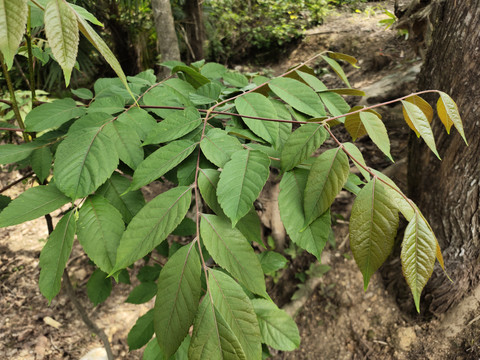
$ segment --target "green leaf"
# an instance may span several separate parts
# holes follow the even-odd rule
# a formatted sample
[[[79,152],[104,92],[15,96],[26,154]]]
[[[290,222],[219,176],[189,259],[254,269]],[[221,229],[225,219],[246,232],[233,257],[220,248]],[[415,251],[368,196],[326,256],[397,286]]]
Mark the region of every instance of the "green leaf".
[[[107,135],[102,132],[102,128],[86,128],[69,135],[57,148],[55,159],[54,174],[58,188],[68,196],[73,199],[77,199],[88,195],[107,180],[118,165],[118,156],[115,150],[115,145]]]
[[[418,313],[421,311],[419,306],[421,293],[428,280],[432,274],[436,256],[437,241],[427,222],[417,211],[415,215],[409,223],[405,231],[404,238],[402,243],[401,256],[402,268],[404,276],[412,292],[412,293]]]
[[[233,227],[245,215],[248,213],[253,203],[260,193],[268,178],[270,161],[267,155],[259,151],[251,150],[241,150],[233,154],[231,160],[225,165],[220,177],[217,190],[218,200],[224,212],[232,221]]]
[[[370,179],[370,173],[357,163],[357,161],[366,168],[367,166],[362,154],[358,148],[352,143],[348,142],[344,143],[343,144],[343,145],[346,150],[351,156],[352,161],[357,168],[366,180],[369,181]]]
[[[420,108],[430,123],[432,122],[433,118],[433,110],[429,103],[420,97],[416,95],[407,98],[404,100],[413,104],[414,104]],[[416,128],[415,128],[406,111],[405,108],[402,107],[404,118],[408,126],[416,133],[417,137],[420,137],[420,135]],[[449,132],[449,128],[448,127],[447,132]]]
[[[383,263],[391,253],[394,243],[399,221],[398,215],[398,211],[389,194],[382,183],[375,177],[368,183],[363,188],[359,193],[354,202],[351,213],[349,230],[350,234],[350,246],[356,262],[362,272],[364,279],[364,289],[366,290],[371,276]]]
[[[320,80],[315,76],[312,74],[302,71],[298,70],[295,72],[299,77],[299,78],[309,86],[313,88],[316,92],[321,91],[328,90],[328,89],[321,80]]]
[[[279,122],[278,125],[278,140],[275,145],[275,149],[281,149],[287,140],[290,135],[292,131],[292,124],[287,122]],[[271,103],[273,104],[279,119],[291,121],[292,117],[290,113],[286,107],[285,104],[280,101],[274,99],[270,99]]]
[[[98,50],[120,79],[131,96],[135,101],[135,98],[128,85],[126,77],[122,69],[120,64],[108,46],[105,42],[79,13],[75,11],[78,21],[78,25],[79,29],[93,46]]]
[[[252,302],[258,321],[263,342],[272,347],[278,350],[287,351],[292,351],[298,347],[300,343],[300,338],[297,326],[291,318],[285,311],[278,308],[273,302],[262,299],[253,299]]]
[[[343,97],[333,92],[322,92],[318,94],[326,107],[329,111],[332,116],[337,116],[348,113],[350,109],[350,107],[347,102],[343,98]],[[340,123],[345,121],[345,118],[339,118]]]
[[[158,282],[158,291],[154,311],[154,319],[155,331],[158,343],[165,354],[166,358],[175,353],[188,333],[196,315],[201,292],[201,267],[200,260],[195,248],[196,242],[192,243],[181,248],[170,258],[162,270]]]
[[[205,135],[200,144],[201,149],[206,158],[215,165],[221,168],[229,161],[233,153],[243,149],[241,143],[233,136],[228,135],[225,131],[216,128],[208,131]]]
[[[277,271],[281,269],[285,268],[288,262],[284,256],[279,253],[272,251],[265,251],[256,255],[259,257],[262,268],[265,274],[272,275]]]
[[[341,66],[333,59],[329,57],[325,56],[321,56],[323,60],[325,60],[332,69],[342,80],[350,89],[351,87],[351,86]]]
[[[197,71],[191,67],[183,65],[179,65],[172,68],[172,74],[174,74],[178,72],[180,72],[184,73],[185,77],[185,78],[190,84],[196,88],[198,88],[201,86],[210,82],[210,80],[202,75]]]
[[[331,231],[331,220],[329,211],[315,220],[302,231],[303,226],[306,222],[303,208],[304,198],[304,190],[306,185],[309,171],[302,169],[296,169],[293,171],[285,173],[280,183],[280,191],[278,199],[280,213],[282,221],[288,234],[293,242],[317,257],[320,262],[322,252],[328,239],[329,234]]]
[[[189,360],[221,360],[226,359],[233,360],[240,359],[245,360],[247,359],[239,342],[232,330],[223,317],[216,309],[211,301],[211,297],[207,294],[202,301],[200,305],[195,319],[191,343],[189,348],[188,357]]]
[[[328,54],[329,57],[333,59],[337,59],[342,60],[347,62],[356,68],[359,68],[359,66],[356,66],[357,62],[357,60],[355,57],[345,54],[337,52],[333,52],[329,51]]]
[[[61,286],[61,280],[64,270],[72,249],[76,227],[74,211],[68,211],[58,223],[53,231],[50,235],[48,240],[41,252],[39,265],[41,269],[40,271],[39,286],[41,293],[50,301],[59,293]]]
[[[438,114],[448,133],[449,133],[450,129],[453,124],[460,134],[464,140],[467,145],[468,145],[465,135],[460,115],[456,104],[451,97],[447,94],[443,92],[439,92],[440,96],[437,103],[437,110]]]
[[[130,186],[130,181],[115,171],[110,178],[96,191],[96,194],[100,195],[107,199],[122,215],[124,222],[128,224],[131,220],[145,204],[145,200],[141,191],[140,190],[132,191],[122,195]]]
[[[146,313],[142,316],[138,318],[135,324],[129,332],[127,337],[127,341],[130,351],[141,348],[150,341],[154,333],[153,308]]]
[[[84,8],[80,6],[73,4],[69,3],[69,4],[81,17],[95,25],[101,26],[103,27],[104,25],[92,14]]]
[[[55,100],[52,102],[43,104],[33,109],[29,112],[25,118],[26,131],[36,132],[59,128],[61,125],[70,120],[85,114],[85,109],[77,106],[74,100],[70,98],[63,99]]]
[[[154,338],[149,342],[144,351],[142,359],[145,360],[168,360],[164,353],[161,349],[156,338]],[[188,352],[190,344],[191,338],[188,334],[182,343],[176,353],[169,358],[169,360],[188,360]]]
[[[90,113],[85,115],[81,117],[75,121],[73,123],[68,129],[67,135],[70,135],[74,133],[79,131],[83,131],[88,128],[103,128],[108,122],[113,120],[115,118],[111,115],[106,113],[100,112],[96,112],[94,113]]]
[[[287,140],[282,150],[281,157],[281,166],[283,171],[288,171],[292,169],[303,161],[310,157],[313,152],[320,147],[327,138],[328,134],[321,124],[307,124],[303,125],[293,132]]]
[[[225,73],[228,70],[222,65],[217,63],[211,62],[210,62],[201,67],[200,71],[202,75],[212,80],[220,79]]]
[[[130,125],[137,133],[140,139],[143,140],[149,135],[155,125],[157,124],[154,118],[146,111],[142,109],[137,107],[133,107],[119,116],[116,121]]]
[[[167,172],[174,168],[190,155],[196,148],[197,144],[189,140],[177,140],[166,145],[157,150],[142,161],[135,171],[130,189],[131,190],[136,190],[162,176]]]
[[[235,99],[235,106],[239,114],[256,117],[269,118],[277,118],[276,110],[272,103],[264,96],[258,93],[248,93]],[[252,130],[254,133],[275,146],[278,142],[279,128],[279,123],[271,121],[262,121],[254,119],[242,117],[243,120],[250,130]]]
[[[45,26],[45,30],[49,45],[55,58],[63,70],[66,86],[68,87],[70,80],[72,70],[75,64],[78,50],[79,38],[78,24],[75,11],[70,7],[68,3],[62,0],[49,0],[45,8],[45,14],[44,18]]]
[[[195,221],[187,217],[182,220],[182,221],[172,233],[173,235],[184,236],[192,236],[196,234],[196,225]]]
[[[235,277],[244,286],[251,291],[262,296],[266,296],[265,283],[262,269],[259,261],[249,243],[238,229],[232,228],[230,223],[226,219],[213,215],[202,214],[200,226],[201,237],[208,251],[215,261],[217,263]]]
[[[133,126],[122,122],[114,121],[109,123],[105,127],[104,132],[113,142],[120,159],[132,169],[136,169],[143,160],[144,158],[144,152],[141,146],[142,145],[139,137]]]
[[[142,208],[132,220],[128,226],[121,239],[117,252],[117,258],[115,267],[112,273],[130,265],[150,252],[164,240],[180,223],[185,216],[190,206],[191,200],[191,187],[177,187],[160,194]]]
[[[438,158],[440,159],[439,155],[436,148],[433,133],[427,118],[423,111],[419,107],[414,104],[407,101],[402,101],[403,108],[417,131],[424,140],[427,145]]]
[[[88,197],[80,209],[78,222],[77,233],[78,240],[91,260],[104,272],[109,273],[113,268],[115,264],[117,248],[124,230],[124,224],[120,212],[103,197],[97,195],[92,197]]]
[[[212,297],[215,307],[225,320],[232,330],[239,342],[247,359],[261,359],[261,338],[260,331],[252,303],[239,284],[226,274],[217,270],[209,269],[209,284]]]
[[[242,88],[248,85],[248,79],[242,74],[238,72],[230,71],[228,71],[223,74],[223,81],[233,86],[238,88]]]
[[[39,149],[46,146],[45,142],[36,140],[38,141],[34,141],[17,145],[13,144],[8,144],[0,145],[0,164],[7,164],[11,163],[18,162],[27,158],[34,150]]]
[[[28,189],[11,202],[0,214],[0,227],[3,227],[15,225],[29,221],[52,212],[56,210],[67,203],[71,200],[58,190],[54,184],[50,184],[45,186],[38,186]]]
[[[50,170],[52,165],[52,161],[53,157],[50,148],[46,147],[43,147],[38,149],[34,150],[31,156],[31,166],[38,178],[41,183],[50,175]]]
[[[384,154],[393,162],[393,159],[390,153],[390,142],[387,131],[384,124],[380,118],[375,114],[371,112],[365,111],[359,113],[360,119],[366,130],[366,131],[371,139]]]
[[[325,116],[325,110],[319,96],[308,86],[296,80],[288,78],[274,78],[269,84],[270,89],[283,100],[297,110],[314,117],[320,117]]]
[[[203,85],[198,88],[195,93],[190,93],[189,96],[190,100],[196,105],[208,105],[216,102],[220,95],[222,90],[222,86],[215,82],[211,82]]]
[[[111,115],[119,113],[124,111],[125,103],[125,99],[121,95],[117,94],[111,94],[113,95],[97,98],[92,102],[88,108],[88,113],[103,112]]]
[[[109,296],[111,292],[112,288],[112,279],[106,276],[108,275],[99,269],[96,269],[89,279],[87,283],[87,294],[91,302],[96,306],[101,303],[105,301]]]
[[[348,158],[340,148],[328,150],[321,154],[313,163],[306,184],[304,194],[304,211],[306,219],[304,227],[327,211],[337,195],[340,192],[348,177],[349,171],[349,163]]]
[[[2,195],[0,195],[0,212],[4,210],[12,200],[10,197]]]
[[[0,0],[0,50],[2,53],[8,69],[12,67],[14,57],[24,34],[27,21],[28,9],[27,4],[27,0]]]
[[[194,108],[186,108],[185,110],[176,112],[169,115],[162,121],[152,128],[144,143],[144,145],[159,143],[165,143],[179,138],[189,133],[199,126],[203,122],[200,113]]]
[[[153,298],[157,293],[157,284],[154,282],[142,282],[131,291],[128,297],[125,301],[127,303],[138,304],[142,304],[147,302]]]

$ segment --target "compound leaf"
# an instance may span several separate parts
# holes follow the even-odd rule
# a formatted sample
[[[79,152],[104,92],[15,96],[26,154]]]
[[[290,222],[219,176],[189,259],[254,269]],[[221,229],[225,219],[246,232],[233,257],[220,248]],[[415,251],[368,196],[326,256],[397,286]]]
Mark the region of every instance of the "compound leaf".
[[[292,169],[310,156],[315,150],[321,146],[326,139],[328,134],[321,124],[305,124],[293,132],[288,138],[283,147],[281,155],[281,166],[283,171],[288,171]]]
[[[215,307],[225,320],[230,327],[237,338],[245,354],[247,359],[261,359],[261,337],[257,319],[251,302],[239,284],[226,274],[216,270],[211,269],[209,272],[209,281],[211,293]]]
[[[104,272],[109,273],[113,268],[115,264],[117,248],[124,230],[124,224],[120,212],[104,198],[97,195],[98,196],[88,197],[79,212],[77,232],[78,240],[91,260]]]
[[[102,128],[84,128],[69,135],[58,147],[55,158],[54,174],[58,188],[65,194],[73,199],[77,199],[88,195],[106,181],[118,165],[118,155],[115,150],[115,145],[107,135],[102,132]]]
[[[417,311],[420,312],[419,306],[421,293],[428,280],[432,274],[436,256],[437,246],[437,242],[435,237],[428,224],[422,216],[416,211],[414,217],[410,221],[405,231],[401,252],[401,258],[403,274],[412,292]]]
[[[40,271],[39,286],[41,293],[50,301],[59,293],[61,286],[61,279],[68,259],[72,249],[74,239],[76,224],[74,211],[68,211],[58,223],[53,231],[50,235],[48,240],[41,252],[39,265],[41,269]]]
[[[217,263],[228,271],[248,289],[253,292],[262,296],[266,296],[265,283],[262,269],[259,261],[249,243],[240,231],[231,227],[231,225],[226,219],[213,215],[202,214],[201,218],[200,228],[201,236],[205,246],[215,261]]]
[[[111,274],[133,263],[150,252],[157,246],[178,226],[185,216],[190,206],[191,200],[191,187],[180,186],[169,190],[157,196],[143,207],[135,216],[129,224],[121,239],[117,252],[116,264]]]
[[[253,203],[260,193],[269,176],[269,169],[270,161],[267,155],[262,152],[253,150],[241,150],[233,154],[230,161],[226,163],[220,177],[217,190],[218,200],[224,212],[232,221],[233,227],[245,215],[248,213]]]
[[[3,227],[15,225],[34,219],[47,214],[59,208],[72,200],[60,192],[54,184],[45,185],[38,186],[28,189],[11,202],[9,204],[0,214],[0,227]]]
[[[45,8],[44,18],[46,35],[53,54],[55,58],[63,70],[66,84],[68,88],[72,70],[75,64],[78,50],[79,38],[78,23],[75,12],[67,2],[62,0],[49,0]]]
[[[252,302],[258,321],[263,342],[272,347],[278,350],[287,351],[292,351],[298,347],[300,343],[300,337],[297,326],[290,316],[285,311],[278,308],[273,302],[262,299],[253,299]]]
[[[158,284],[158,291],[154,311],[154,324],[157,340],[167,359],[171,355],[175,353],[187,335],[190,327],[194,320],[197,311],[201,290],[201,266],[199,257],[195,249],[195,242],[194,242],[179,249],[168,261],[160,273]]]
[[[362,272],[364,279],[364,289],[366,290],[371,276],[383,263],[391,253],[394,243],[399,221],[398,212],[383,184],[377,178],[373,178],[372,181],[368,182],[358,194],[353,205],[350,220],[350,246],[356,262]]]
[[[162,176],[167,172],[174,168],[190,155],[196,148],[197,144],[190,140],[177,140],[166,145],[158,149],[142,161],[137,168],[134,174],[130,190],[136,190]]]
[[[313,163],[308,177],[304,192],[304,208],[305,220],[304,227],[308,225],[317,218],[327,211],[337,195],[341,190],[347,180],[349,172],[349,165],[348,156],[339,148],[328,150],[321,154]]]

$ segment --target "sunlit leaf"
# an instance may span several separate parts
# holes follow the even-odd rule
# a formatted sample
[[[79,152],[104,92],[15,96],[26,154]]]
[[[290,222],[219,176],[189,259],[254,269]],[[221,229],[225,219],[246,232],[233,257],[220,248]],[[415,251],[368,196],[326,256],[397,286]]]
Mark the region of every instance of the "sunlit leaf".
[[[354,202],[351,213],[349,230],[350,234],[350,246],[356,262],[362,272],[364,279],[364,288],[366,291],[371,275],[380,267],[390,254],[392,250],[399,222],[398,211],[384,186],[377,178],[373,178],[372,181],[368,182],[359,193]]]
[[[8,69],[12,68],[13,60],[24,33],[27,20],[28,11],[27,0],[0,0],[0,50],[2,53]]]
[[[406,101],[402,101],[403,108],[411,121],[414,127],[420,135],[424,140],[427,145],[440,160],[440,157],[437,151],[434,138],[433,133],[427,118],[423,111],[416,105],[412,103]]]
[[[393,162],[393,159],[390,153],[390,142],[386,128],[382,120],[375,114],[371,112],[367,111],[359,112],[360,119],[366,130],[366,131],[371,139],[384,154]]]
[[[357,60],[356,58],[350,55],[345,54],[337,52],[332,52],[330,51],[327,53],[329,57],[333,59],[337,59],[342,60],[347,62],[356,68],[358,68],[360,67],[356,65],[358,61]]]
[[[402,244],[401,257],[403,274],[412,292],[415,304],[418,312],[420,311],[420,296],[422,291],[433,271],[436,256],[437,246],[436,238],[423,217],[416,211],[415,215],[409,223],[405,231],[404,238]]]
[[[49,45],[55,58],[63,70],[66,84],[68,88],[72,70],[75,64],[78,50],[79,38],[78,24],[76,14],[70,5],[66,2],[62,0],[49,0],[45,8],[45,15],[44,19],[45,25],[45,30]]]
[[[351,86],[342,68],[337,61],[336,61],[330,57],[325,56],[321,56],[323,60],[325,60],[332,69],[342,80],[350,89]]]
[[[431,123],[433,119],[433,110],[429,103],[420,97],[416,95],[406,98],[405,100],[419,107],[426,117],[429,123]],[[402,107],[404,118],[408,126],[416,133],[417,137],[420,137],[420,134],[414,126],[412,122],[409,117],[409,116],[404,107]]]
[[[438,114],[448,133],[449,133],[450,129],[453,124],[460,134],[464,140],[467,145],[468,145],[464,132],[463,126],[458,109],[457,105],[449,95],[443,92],[439,92],[440,96],[437,103],[437,110]]]

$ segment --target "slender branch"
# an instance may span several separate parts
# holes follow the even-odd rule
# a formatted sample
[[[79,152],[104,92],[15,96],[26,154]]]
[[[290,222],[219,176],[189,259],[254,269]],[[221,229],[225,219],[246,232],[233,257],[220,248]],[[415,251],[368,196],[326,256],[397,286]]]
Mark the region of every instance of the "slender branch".
[[[31,10],[29,6],[28,10],[27,29],[27,30],[25,35],[26,39],[28,55],[28,60],[29,74],[30,78],[29,85],[31,91],[31,95],[32,107],[33,108],[35,100],[36,100],[35,83],[34,71],[32,45],[31,38],[32,40],[31,31]]]
[[[12,102],[8,100],[0,99],[0,103],[4,103],[10,106],[12,106]]]
[[[21,132],[25,132],[25,130],[24,129],[14,128],[0,127],[0,131],[4,131]]]
[[[21,69],[21,65],[16,57],[14,57],[14,60],[15,64],[27,86],[30,87],[30,82],[26,76],[22,68]]]
[[[10,95],[12,104],[11,105],[15,114],[18,124],[21,129],[25,129],[25,126],[22,119],[16,99],[15,94],[10,76],[8,70],[2,56],[0,60],[2,68]],[[27,134],[24,131],[23,136],[25,142],[29,142],[30,140]]]
[[[35,173],[32,171],[30,171],[30,172],[20,178],[15,180],[11,183],[0,189],[0,194],[4,192],[17,184],[30,177]]]

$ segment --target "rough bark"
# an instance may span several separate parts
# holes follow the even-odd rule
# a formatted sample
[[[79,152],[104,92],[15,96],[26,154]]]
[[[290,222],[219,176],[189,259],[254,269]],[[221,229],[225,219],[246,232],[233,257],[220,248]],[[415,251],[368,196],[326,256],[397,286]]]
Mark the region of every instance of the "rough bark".
[[[204,58],[204,51],[203,46],[205,38],[205,33],[204,29],[203,16],[201,4],[198,0],[185,0],[184,11],[187,17],[185,23],[186,41],[188,42],[187,46],[191,51],[186,52],[188,53],[189,60],[195,61],[200,60]]]
[[[169,0],[152,0],[152,8],[154,17],[154,21],[157,35],[157,47],[161,58],[160,62],[175,60],[180,61],[180,54],[177,36],[175,30],[174,22],[170,2]],[[165,75],[161,69],[159,75]]]
[[[455,129],[448,136],[438,118],[432,124],[437,146],[443,161],[436,159],[432,152],[428,150],[422,141],[413,136],[410,142],[409,167],[409,193],[427,218],[436,234],[443,253],[447,270],[454,282],[449,281],[438,266],[424,291],[426,303],[430,311],[437,314],[443,313],[463,298],[480,281],[480,183],[480,103],[478,94],[480,87],[480,0],[448,0],[442,2],[438,2],[431,45],[419,78],[419,89],[438,89],[450,94],[457,104],[461,114],[469,146],[467,147]],[[436,103],[437,96],[430,98],[432,106]]]

